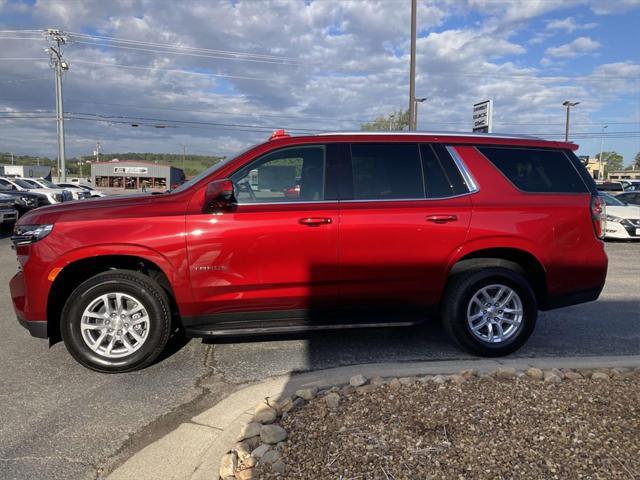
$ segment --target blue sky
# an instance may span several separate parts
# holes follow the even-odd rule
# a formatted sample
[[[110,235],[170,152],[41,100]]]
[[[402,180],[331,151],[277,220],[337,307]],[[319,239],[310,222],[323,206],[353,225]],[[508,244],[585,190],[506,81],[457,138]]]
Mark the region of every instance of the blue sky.
[[[408,106],[409,0],[226,1],[220,0],[106,2],[95,0],[0,0],[0,32],[5,48],[0,57],[38,60],[0,60],[0,150],[55,156],[55,125],[49,118],[17,118],[49,115],[54,108],[53,77],[43,50],[47,43],[37,31],[51,26],[70,32],[73,42],[64,49],[72,67],[65,77],[65,109],[69,112],[67,144],[70,155],[89,155],[98,140],[106,151],[180,152],[185,144],[190,152],[226,155],[266,138],[271,128],[288,128],[298,132],[358,129],[363,122]],[[495,131],[561,138],[564,132],[564,100],[580,101],[572,115],[572,139],[580,145],[580,154],[595,154],[600,148],[602,126],[606,125],[605,149],[621,152],[628,164],[640,149],[640,93],[639,0],[446,0],[419,0],[417,94],[430,99],[420,107],[419,129],[469,131],[473,102],[493,98]],[[132,116],[140,126],[131,128]]]

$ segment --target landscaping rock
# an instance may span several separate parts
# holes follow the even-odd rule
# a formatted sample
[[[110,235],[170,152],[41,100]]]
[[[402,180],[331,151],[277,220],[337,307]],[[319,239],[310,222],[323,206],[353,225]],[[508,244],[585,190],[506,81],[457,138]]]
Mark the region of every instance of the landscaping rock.
[[[248,446],[250,451],[252,451],[260,445],[260,437],[259,435],[244,440],[244,441]]]
[[[398,378],[392,378],[388,385],[390,389],[395,390],[400,388],[402,384],[400,382]]]
[[[324,398],[324,400],[328,407],[333,409],[338,407],[341,399],[340,395],[334,392],[327,394]]]
[[[279,460],[272,464],[271,468],[272,472],[279,474],[284,474],[286,470],[286,465],[283,461]]]
[[[488,374],[483,374],[479,376],[479,381],[487,383],[496,382],[496,379],[492,376]]]
[[[447,382],[449,378],[443,375],[437,375],[433,377],[432,381],[437,384],[443,384]]]
[[[301,398],[307,401],[309,401],[316,397],[318,391],[317,387],[311,387],[302,389],[296,391],[296,395]]]
[[[349,385],[348,385],[346,386],[345,386],[340,389],[340,394],[343,395],[349,395],[354,393],[355,392],[355,388],[353,386]]]
[[[247,468],[242,470],[238,470],[236,473],[236,479],[239,480],[253,480],[259,478],[259,476],[255,468]]]
[[[289,412],[293,407],[293,399],[290,397],[288,397],[279,402],[279,410],[283,413]]]
[[[265,444],[261,444],[261,445],[251,452],[251,456],[259,460],[272,448],[271,445]]]
[[[270,464],[270,465],[281,459],[282,455],[279,451],[275,449],[271,449],[264,454],[260,460],[261,465],[262,464]]]
[[[371,393],[369,392],[375,391],[378,387],[375,385],[367,384],[369,385],[364,385],[356,388],[356,392],[362,394]]]
[[[247,456],[242,462],[242,464],[244,468],[249,468],[253,467],[257,465],[257,460],[256,458],[252,456]]]
[[[516,373],[517,373],[516,369],[511,367],[501,367],[496,370],[495,373],[496,378],[501,379],[512,379],[516,377]]]
[[[579,380],[584,378],[580,373],[573,371],[566,371],[568,372],[564,372],[564,375],[565,379],[570,380]]]
[[[466,379],[468,379],[479,376],[478,375],[478,371],[474,369],[465,369],[467,370],[463,370],[458,374],[464,377]]]
[[[370,380],[370,384],[375,385],[377,386],[382,385],[385,383],[384,379],[380,376],[375,376]]]
[[[544,373],[541,369],[533,367],[528,369],[527,369],[525,373],[529,378],[536,380],[543,380],[544,378]]]
[[[354,376],[350,378],[349,384],[353,387],[358,387],[363,385],[367,383],[367,378],[360,374]]]
[[[242,441],[249,438],[254,437],[260,434],[260,431],[262,427],[261,423],[254,422],[250,422],[242,429],[237,441]]]
[[[449,376],[449,380],[453,383],[458,385],[463,383],[467,380],[466,379],[463,375],[455,374]]]
[[[240,460],[243,460],[251,454],[251,450],[247,442],[243,441],[238,443],[234,446],[233,450],[237,455]]]
[[[403,385],[410,385],[414,383],[415,383],[416,379],[413,377],[403,377],[399,379],[399,382]]]
[[[609,379],[609,375],[603,372],[599,371],[595,371],[592,375],[591,378],[592,380],[601,381],[608,381]]]
[[[545,371],[544,374],[544,382],[547,383],[560,383],[563,379],[553,371]]]
[[[264,424],[272,423],[277,417],[277,412],[275,409],[268,407],[263,408],[254,414],[253,421]]]
[[[260,433],[260,437],[263,442],[269,444],[275,444],[284,440],[287,438],[287,432],[280,426],[275,424],[271,424],[262,426]]]
[[[232,452],[233,453],[228,453],[222,457],[219,472],[219,476],[223,478],[232,477],[234,476],[237,466],[237,458],[236,454]]]
[[[418,381],[423,384],[428,383],[432,381],[434,376],[432,375],[426,375],[424,376],[419,378]]]

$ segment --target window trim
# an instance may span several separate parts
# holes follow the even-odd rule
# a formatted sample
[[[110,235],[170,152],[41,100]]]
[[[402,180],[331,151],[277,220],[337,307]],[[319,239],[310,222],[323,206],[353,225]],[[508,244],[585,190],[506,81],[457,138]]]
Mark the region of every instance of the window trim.
[[[327,175],[327,143],[319,143],[317,144],[307,144],[293,145],[281,148],[276,148],[256,157],[245,163],[226,177],[231,179],[231,177],[240,171],[251,166],[252,164],[265,157],[273,154],[279,152],[296,149],[321,148],[323,152],[323,165],[322,200],[294,201],[251,202],[243,202],[241,203],[236,200],[235,204],[237,207],[248,206],[257,206],[284,205],[307,204],[330,203],[334,203],[339,200],[325,200],[324,198],[326,189]]]
[[[475,179],[473,175],[462,158],[458,153],[454,145],[443,145],[452,158],[466,185],[469,193],[477,193],[480,189],[479,185]]]

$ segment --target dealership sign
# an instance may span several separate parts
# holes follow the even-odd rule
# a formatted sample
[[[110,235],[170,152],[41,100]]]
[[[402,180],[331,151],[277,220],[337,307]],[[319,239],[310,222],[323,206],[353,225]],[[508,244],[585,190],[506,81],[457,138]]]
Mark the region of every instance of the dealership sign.
[[[123,167],[117,166],[119,167],[114,167],[114,173],[127,174],[147,174],[148,172],[148,168],[146,167]]]
[[[492,120],[493,100],[488,100],[473,105],[473,132],[492,133]]]

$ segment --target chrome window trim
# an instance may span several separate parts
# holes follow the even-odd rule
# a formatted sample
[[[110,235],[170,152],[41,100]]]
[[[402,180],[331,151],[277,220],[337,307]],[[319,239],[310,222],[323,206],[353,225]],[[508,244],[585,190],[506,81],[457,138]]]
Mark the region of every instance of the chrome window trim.
[[[475,179],[458,153],[454,147],[450,145],[444,146],[453,159],[467,186],[470,194],[479,191],[479,187]]]
[[[451,199],[467,196],[473,194],[477,193],[477,189],[476,191],[469,191],[461,194],[442,197],[420,198],[412,198],[390,199],[370,199],[362,200],[364,199],[352,200],[340,200],[339,203],[366,203],[389,202],[412,202],[435,201]]]

